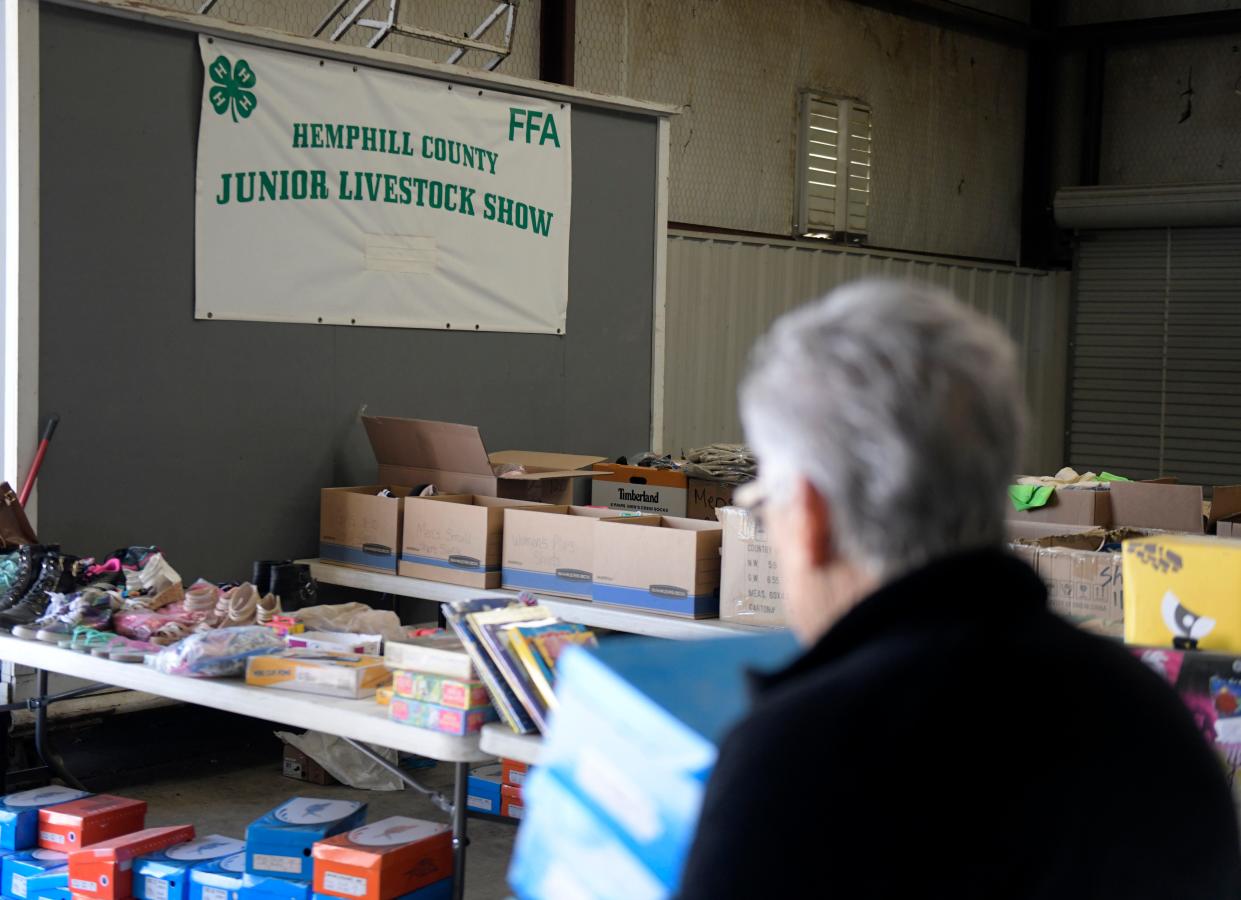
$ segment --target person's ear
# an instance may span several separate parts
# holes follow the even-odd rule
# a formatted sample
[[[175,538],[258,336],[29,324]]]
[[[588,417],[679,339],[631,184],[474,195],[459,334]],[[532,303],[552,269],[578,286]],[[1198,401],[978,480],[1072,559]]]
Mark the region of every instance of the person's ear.
[[[799,477],[792,505],[796,510],[797,527],[803,557],[811,567],[818,569],[825,568],[835,560],[833,522],[829,503],[808,480]]]

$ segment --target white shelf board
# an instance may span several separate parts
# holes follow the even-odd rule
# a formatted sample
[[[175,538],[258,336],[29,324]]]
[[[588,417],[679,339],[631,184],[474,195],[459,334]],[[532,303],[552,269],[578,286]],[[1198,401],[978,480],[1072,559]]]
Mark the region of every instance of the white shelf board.
[[[510,759],[530,765],[537,764],[542,742],[541,735],[520,735],[512,731],[509,726],[501,722],[494,722],[483,726],[479,745],[483,751],[493,756]]]
[[[768,632],[772,629],[710,619],[695,620],[546,595],[537,595],[540,603],[563,620],[591,627],[647,636],[675,639],[696,639],[750,635]],[[438,602],[446,602],[489,596],[516,596],[518,592],[505,590],[485,590],[391,574],[377,573],[329,563],[316,559],[298,561],[310,566],[314,580],[324,583]]]
[[[345,699],[247,685],[238,679],[201,679],[164,674],[142,664],[115,662],[37,642],[0,635],[0,659],[36,668],[247,716],[298,728],[305,728],[447,762],[479,762],[490,757],[480,749],[478,736],[458,737],[389,721],[386,709],[372,698]]]

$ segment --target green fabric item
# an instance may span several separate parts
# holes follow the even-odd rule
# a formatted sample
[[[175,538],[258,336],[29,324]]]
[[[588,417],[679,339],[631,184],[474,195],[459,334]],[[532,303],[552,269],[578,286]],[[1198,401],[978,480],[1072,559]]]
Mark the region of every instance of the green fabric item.
[[[1028,485],[1012,485],[1007,488],[1010,500],[1017,511],[1024,511],[1039,508],[1046,506],[1054,492],[1054,488],[1050,486]]]
[[[1102,472],[1098,477],[1099,482],[1129,482],[1132,480],[1126,477],[1106,472]]]

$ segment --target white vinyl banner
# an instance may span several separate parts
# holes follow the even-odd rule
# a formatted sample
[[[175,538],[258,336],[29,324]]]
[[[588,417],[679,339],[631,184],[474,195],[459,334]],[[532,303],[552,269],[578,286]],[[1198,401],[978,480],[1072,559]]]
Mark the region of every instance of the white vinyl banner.
[[[197,163],[196,226],[196,318],[564,334],[567,307],[571,180],[570,108],[567,104],[502,93],[200,36],[204,76]]]

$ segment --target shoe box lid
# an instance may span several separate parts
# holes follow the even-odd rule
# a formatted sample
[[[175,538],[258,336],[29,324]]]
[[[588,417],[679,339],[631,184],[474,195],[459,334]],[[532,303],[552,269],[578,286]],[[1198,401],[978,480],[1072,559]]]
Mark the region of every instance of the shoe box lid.
[[[74,868],[81,863],[96,861],[107,861],[126,862],[147,854],[190,841],[194,838],[194,827],[190,825],[151,828],[95,843],[83,848],[69,852],[70,867]]]
[[[310,900],[312,889],[312,882],[275,877],[247,874],[242,877],[241,900]]]
[[[190,879],[192,883],[231,890],[239,890],[241,886],[246,864],[246,854],[243,852],[207,862],[190,869]]]
[[[463,493],[524,499],[530,487],[514,485],[507,491],[503,482],[525,482],[593,476],[590,466],[606,458],[598,456],[509,450],[488,454],[477,426],[406,418],[363,416],[363,423],[379,466],[379,481],[386,483],[408,486],[432,482],[442,493]],[[492,465],[523,465],[526,473],[497,478]]]
[[[404,866],[416,860],[430,848],[441,843],[451,846],[451,834],[448,825],[400,816],[393,816],[366,825],[316,843],[312,852],[316,860],[377,872]]]
[[[41,808],[39,814],[39,839],[41,845],[55,844],[51,849],[73,850],[122,834],[127,834],[142,828],[147,808],[146,802],[112,795],[100,794],[75,800],[55,806]]]
[[[37,841],[39,809],[91,796],[89,792],[54,785],[10,794],[0,799],[0,848],[19,849],[34,845]]]
[[[251,823],[247,828],[246,839],[249,851],[253,853],[256,845],[303,846],[361,825],[365,820],[367,805],[360,802],[300,797],[290,800]]]
[[[155,877],[165,877],[179,873],[211,861],[245,852],[245,843],[237,839],[220,835],[209,835],[144,854],[138,858],[135,864],[135,872],[140,875]]]

